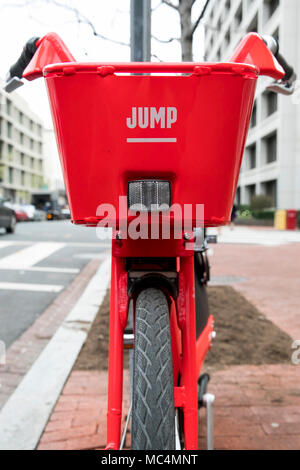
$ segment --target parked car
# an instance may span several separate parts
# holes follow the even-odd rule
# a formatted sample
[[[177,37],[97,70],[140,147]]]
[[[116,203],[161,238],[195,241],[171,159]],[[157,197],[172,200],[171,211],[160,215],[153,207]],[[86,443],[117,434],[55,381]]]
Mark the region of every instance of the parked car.
[[[27,205],[22,205],[22,210],[25,211],[30,221],[40,221],[45,220],[45,215],[44,211],[37,209],[34,205],[30,204],[25,204]]]
[[[15,231],[15,227],[17,222],[17,219],[15,211],[5,205],[6,200],[4,199],[0,199],[0,227],[5,229],[7,233],[12,233]]]
[[[71,217],[70,210],[68,206],[66,206],[62,208],[61,211],[62,215],[64,219],[70,219]]]
[[[19,204],[14,204],[8,201],[4,202],[4,204],[6,207],[14,211],[16,218],[18,222],[25,221],[29,220],[27,213],[24,210]]]
[[[34,220],[37,221],[44,221],[46,219],[46,215],[44,211],[37,209],[35,211]]]

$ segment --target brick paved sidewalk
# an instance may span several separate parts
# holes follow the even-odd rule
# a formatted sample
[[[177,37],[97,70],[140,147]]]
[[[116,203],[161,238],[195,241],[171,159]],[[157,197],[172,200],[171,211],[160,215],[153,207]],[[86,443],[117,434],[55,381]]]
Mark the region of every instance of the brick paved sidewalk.
[[[300,380],[300,366],[269,365],[260,367],[250,366],[236,366],[214,373],[208,390],[216,395],[215,412],[215,449],[300,449],[300,392],[298,387]],[[100,449],[106,446],[106,410],[107,372],[89,372],[73,371],[41,439],[38,450],[69,450]],[[205,448],[205,422],[204,409],[200,414],[199,426],[200,430],[200,448]],[[125,374],[125,396],[123,413],[125,417],[129,406],[128,389],[128,374]]]
[[[68,381],[49,421],[39,444],[38,449],[43,450],[74,450],[104,448],[106,444],[107,379],[107,371],[73,371],[70,376]],[[129,408],[129,399],[128,395],[129,385],[128,374],[125,370],[124,379],[124,403],[123,414],[125,414]]]
[[[300,366],[287,365],[243,366],[231,367],[215,373],[209,385],[209,391],[216,394],[215,419],[215,449],[300,449]],[[300,268],[298,261],[300,256],[300,244],[295,243],[278,247],[267,247],[251,245],[239,245],[221,244],[214,247],[214,254],[211,258],[212,276],[237,276],[245,278],[244,282],[237,283],[233,286],[238,290],[280,328],[295,339],[300,339],[300,294],[299,290]],[[39,449],[93,449],[105,447],[107,372],[85,372],[73,371],[58,402],[39,444]],[[200,429],[200,447],[204,448],[205,421],[201,410]],[[128,408],[128,392],[125,396],[124,415]],[[128,390],[128,378],[125,373],[125,384]]]
[[[210,258],[212,276],[238,276],[246,278],[245,282],[237,283],[232,286],[240,292],[274,323],[294,339],[300,339],[300,262],[300,242],[276,247],[269,247],[253,245],[218,244],[213,247],[214,255]]]

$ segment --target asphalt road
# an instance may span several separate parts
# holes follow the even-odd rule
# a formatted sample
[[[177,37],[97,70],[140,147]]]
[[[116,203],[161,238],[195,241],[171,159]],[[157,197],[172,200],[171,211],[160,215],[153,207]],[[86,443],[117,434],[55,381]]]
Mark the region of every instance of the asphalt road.
[[[97,239],[95,228],[89,228],[71,225],[70,221],[46,221],[44,222],[32,222],[18,223],[15,234],[7,234],[0,229],[0,340],[4,341],[7,347],[20,336],[51,303],[85,266],[93,258],[103,258],[110,246],[110,242]]]

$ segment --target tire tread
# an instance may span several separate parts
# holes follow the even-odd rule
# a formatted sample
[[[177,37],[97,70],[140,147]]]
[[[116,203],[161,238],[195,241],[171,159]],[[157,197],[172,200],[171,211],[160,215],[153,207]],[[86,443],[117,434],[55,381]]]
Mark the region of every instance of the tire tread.
[[[139,294],[136,302],[135,325],[135,342],[134,355],[133,388],[132,431],[132,449],[141,450],[173,450],[175,446],[175,420],[172,352],[169,317],[169,308],[166,297],[161,290],[153,288],[147,288]]]

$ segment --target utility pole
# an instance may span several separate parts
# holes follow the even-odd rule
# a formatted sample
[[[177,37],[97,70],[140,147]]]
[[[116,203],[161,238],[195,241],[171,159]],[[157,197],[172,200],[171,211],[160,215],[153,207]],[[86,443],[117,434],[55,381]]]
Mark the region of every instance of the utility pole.
[[[151,61],[151,0],[131,0],[131,5],[130,9],[131,15],[130,35],[131,51],[131,61]]]

